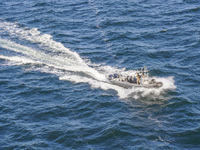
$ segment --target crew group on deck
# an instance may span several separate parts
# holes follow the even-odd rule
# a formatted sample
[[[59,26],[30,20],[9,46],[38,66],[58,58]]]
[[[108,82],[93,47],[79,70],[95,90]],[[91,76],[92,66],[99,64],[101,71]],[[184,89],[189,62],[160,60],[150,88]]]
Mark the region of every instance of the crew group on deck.
[[[118,81],[127,82],[135,84],[142,84],[140,83],[144,81],[140,79],[143,79],[148,78],[148,73],[144,71],[140,71],[140,72],[141,73],[137,72],[136,76],[131,76],[127,75],[129,76],[124,76],[120,74],[117,74],[109,75],[110,80],[111,79],[118,79]]]

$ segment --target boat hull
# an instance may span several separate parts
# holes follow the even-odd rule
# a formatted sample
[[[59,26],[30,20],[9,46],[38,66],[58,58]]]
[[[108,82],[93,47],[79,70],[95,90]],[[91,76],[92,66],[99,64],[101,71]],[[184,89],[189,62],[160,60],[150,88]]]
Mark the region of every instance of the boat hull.
[[[110,80],[111,83],[115,85],[117,85],[121,87],[128,88],[138,87],[153,88],[158,88],[163,86],[163,83],[161,82],[157,82],[149,84],[139,84],[133,83],[125,82],[114,80]]]

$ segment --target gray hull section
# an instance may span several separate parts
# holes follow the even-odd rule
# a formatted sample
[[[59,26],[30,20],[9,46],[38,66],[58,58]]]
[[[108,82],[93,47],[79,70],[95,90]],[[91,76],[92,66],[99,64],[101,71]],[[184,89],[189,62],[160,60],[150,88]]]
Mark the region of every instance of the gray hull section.
[[[112,84],[120,86],[126,88],[138,87],[153,88],[158,88],[163,86],[163,83],[161,82],[157,82],[150,84],[144,84],[146,85],[132,83],[119,81],[115,80],[110,80],[110,81]]]

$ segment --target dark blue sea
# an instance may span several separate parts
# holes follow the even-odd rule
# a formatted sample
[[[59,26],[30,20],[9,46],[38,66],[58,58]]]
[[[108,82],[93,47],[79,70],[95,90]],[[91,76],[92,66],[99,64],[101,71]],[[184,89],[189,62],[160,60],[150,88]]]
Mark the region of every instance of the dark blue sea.
[[[136,150],[185,150],[189,149],[200,150],[200,0],[194,0],[107,0],[0,0],[0,150]],[[128,89],[111,84],[106,77],[112,73],[129,74],[136,73],[138,69],[144,66],[149,69],[149,76],[165,84],[160,88],[153,88],[135,87]]]

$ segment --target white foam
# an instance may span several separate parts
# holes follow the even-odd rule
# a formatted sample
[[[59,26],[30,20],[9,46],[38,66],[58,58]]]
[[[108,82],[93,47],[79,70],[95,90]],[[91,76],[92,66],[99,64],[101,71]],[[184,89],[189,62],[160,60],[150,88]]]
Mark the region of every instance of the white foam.
[[[8,22],[4,22],[0,21],[0,28],[2,28],[4,32],[6,31],[12,36],[19,37],[20,39],[24,39],[29,41],[33,43],[38,43],[42,46],[49,47],[46,49],[53,52],[54,51],[58,52],[59,51],[65,53],[67,53],[69,58],[76,61],[80,63],[83,63],[83,61],[77,53],[75,52],[70,51],[68,48],[64,47],[65,46],[61,43],[57,42],[53,40],[51,35],[47,34],[43,34],[36,28],[31,29],[25,28],[20,28],[17,24]]]
[[[18,65],[27,64],[31,64],[40,63],[35,61],[34,61],[24,57],[10,56],[9,57],[7,56],[0,55],[0,59],[3,59],[8,60],[12,62],[13,62]]]
[[[59,78],[61,80],[66,80],[76,83],[88,83],[90,84],[92,88],[100,88],[104,90],[109,90],[111,89],[117,91],[119,97],[123,99],[123,98],[127,98],[128,94],[127,96],[127,89],[125,89],[121,87],[115,85],[109,84],[111,83],[99,81],[91,78],[83,77],[75,75],[67,75],[66,77],[66,75]]]
[[[30,57],[35,57],[35,59],[38,59],[43,62],[51,64],[56,65],[63,69],[63,67],[67,70],[84,72],[97,79],[106,81],[106,80],[105,76],[101,74],[96,70],[92,68],[90,68],[76,52],[72,52],[61,43],[57,42],[53,40],[51,35],[47,34],[43,34],[36,28],[31,29],[25,28],[20,28],[16,23],[4,22],[0,21],[0,28],[2,28],[5,32],[5,30],[12,36],[27,40],[33,43],[38,43],[42,48],[46,48],[50,53],[48,55],[41,51],[37,52],[39,50],[33,50],[30,48],[25,47],[21,45],[14,43],[10,41],[9,42],[2,39],[1,40],[5,43],[2,47],[16,51],[26,55]],[[51,52],[63,52],[59,55],[51,56]],[[22,47],[25,51],[20,51]]]
[[[39,45],[42,49],[36,49],[26,46],[18,44],[12,41],[0,38],[0,46],[8,50],[12,51],[17,52],[16,56],[10,56],[0,55],[0,59],[5,59],[10,61],[14,64],[19,65],[28,63],[35,64],[43,64],[38,67],[34,67],[31,69],[39,70],[43,72],[52,73],[57,75],[60,80],[67,80],[76,83],[86,83],[90,84],[92,88],[100,88],[104,90],[112,89],[116,91],[120,98],[125,98],[132,97],[136,99],[141,97],[158,96],[163,92],[168,89],[175,89],[174,81],[173,77],[169,77],[163,78],[154,77],[157,81],[161,81],[164,84],[162,88],[156,89],[139,88],[125,89],[121,87],[108,83],[108,82],[105,76],[109,74],[115,73],[128,74],[135,74],[137,70],[130,70],[126,71],[125,68],[120,69],[115,67],[107,66],[105,65],[95,64],[89,61],[85,62],[76,52],[72,52],[61,43],[57,42],[53,40],[51,35],[46,34],[42,34],[37,28],[30,29],[26,28],[20,28],[16,23],[12,23],[4,22],[0,21],[0,34],[4,32],[4,30],[11,36],[17,37]]]
[[[176,89],[174,78],[173,76],[169,76],[169,77],[162,78],[156,77],[154,77],[155,79],[162,82],[163,84],[162,90],[163,89]]]

